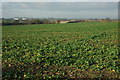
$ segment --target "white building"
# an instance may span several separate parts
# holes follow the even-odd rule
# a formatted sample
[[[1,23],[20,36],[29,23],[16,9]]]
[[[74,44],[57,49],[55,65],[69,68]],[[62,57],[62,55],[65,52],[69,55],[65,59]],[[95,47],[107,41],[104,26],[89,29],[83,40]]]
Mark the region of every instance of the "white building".
[[[25,16],[24,18],[23,16],[22,20],[26,20]]]
[[[17,17],[15,17],[14,20],[19,20],[19,18]]]

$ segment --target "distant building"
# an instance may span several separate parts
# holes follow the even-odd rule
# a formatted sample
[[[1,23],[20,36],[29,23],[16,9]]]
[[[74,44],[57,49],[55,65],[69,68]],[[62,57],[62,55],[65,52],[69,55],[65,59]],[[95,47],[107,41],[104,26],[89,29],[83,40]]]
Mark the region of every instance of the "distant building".
[[[23,17],[22,20],[26,20],[26,17]]]
[[[15,17],[14,20],[18,21],[20,19],[17,17]]]
[[[66,23],[70,21],[68,21],[60,21],[60,23]]]
[[[13,19],[17,21],[24,20],[22,21],[26,20],[26,17],[21,18],[17,17],[16,17]]]

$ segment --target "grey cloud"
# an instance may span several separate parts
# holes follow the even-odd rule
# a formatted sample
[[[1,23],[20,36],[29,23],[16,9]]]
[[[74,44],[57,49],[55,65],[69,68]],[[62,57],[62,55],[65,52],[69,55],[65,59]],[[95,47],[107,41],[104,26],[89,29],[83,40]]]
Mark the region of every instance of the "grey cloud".
[[[118,2],[120,0],[5,0],[2,2]]]
[[[53,16],[57,17],[61,16],[65,17],[68,16],[72,17],[83,16],[83,14],[85,18],[85,16],[87,17],[96,15],[94,16],[98,17],[102,16],[105,17],[103,16],[117,17],[117,11],[118,7],[117,2],[4,2],[3,5],[3,10],[4,16],[24,16],[35,17],[33,16],[38,17],[36,16],[41,17],[55,17]]]
[[[72,11],[76,10],[76,11],[81,10],[85,10],[92,9],[94,10],[97,9],[95,10],[100,9],[104,10],[113,9],[117,9],[117,3],[107,3],[99,2],[97,3],[93,2],[95,3],[88,2],[90,3],[82,2],[66,2],[68,3],[64,2],[40,2],[38,3],[34,2],[30,2],[24,3],[26,2],[19,3],[21,2],[16,3],[15,2],[11,3],[4,3],[3,5],[3,9],[29,9],[33,10],[31,9],[36,10],[47,10],[48,11],[49,10],[54,11],[58,10],[58,11],[62,10],[60,11],[64,10],[62,11],[66,10],[64,11],[68,10],[66,11],[70,10],[74,10]]]

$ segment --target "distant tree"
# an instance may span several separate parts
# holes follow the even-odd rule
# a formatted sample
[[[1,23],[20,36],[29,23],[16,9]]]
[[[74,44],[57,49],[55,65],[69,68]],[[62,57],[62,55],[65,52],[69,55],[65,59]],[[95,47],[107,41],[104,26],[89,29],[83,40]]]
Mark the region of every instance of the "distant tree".
[[[57,20],[57,23],[60,23],[60,20]]]
[[[49,21],[47,20],[44,21],[45,24],[49,24]]]
[[[44,21],[37,19],[29,19],[31,20],[26,20],[26,24],[43,24],[44,22]]]
[[[111,19],[108,17],[104,19],[109,20]]]

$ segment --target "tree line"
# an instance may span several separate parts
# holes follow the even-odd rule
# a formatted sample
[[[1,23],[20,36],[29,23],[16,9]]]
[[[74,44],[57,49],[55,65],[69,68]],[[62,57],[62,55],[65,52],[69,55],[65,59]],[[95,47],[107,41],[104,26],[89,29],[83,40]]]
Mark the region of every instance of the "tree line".
[[[54,21],[49,20],[51,19],[31,19],[21,20],[7,19],[2,19],[2,25],[21,25],[34,24],[50,24],[59,23],[60,20]]]

